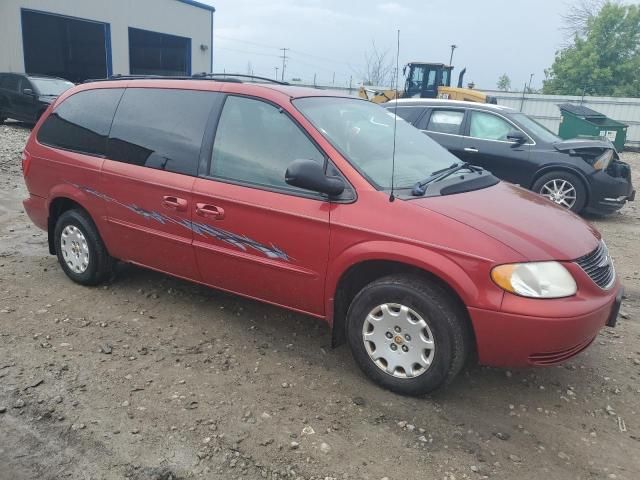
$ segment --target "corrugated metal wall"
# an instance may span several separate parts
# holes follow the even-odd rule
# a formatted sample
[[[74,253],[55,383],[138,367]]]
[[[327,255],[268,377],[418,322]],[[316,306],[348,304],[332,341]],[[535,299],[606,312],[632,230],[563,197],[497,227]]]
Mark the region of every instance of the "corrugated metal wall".
[[[509,92],[486,92],[497,97],[498,104],[510,107],[529,115],[553,131],[558,132],[560,121],[560,111],[557,104],[568,103],[581,104],[599,112],[613,119],[629,125],[626,145],[636,148],[640,147],[640,98],[600,97],[563,96],[553,95],[527,94],[523,97],[523,93]]]

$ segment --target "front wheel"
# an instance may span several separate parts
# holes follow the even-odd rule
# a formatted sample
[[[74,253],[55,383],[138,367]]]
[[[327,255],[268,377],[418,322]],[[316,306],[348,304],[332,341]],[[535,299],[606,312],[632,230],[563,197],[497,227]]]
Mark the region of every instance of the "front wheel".
[[[377,280],[363,288],[356,296],[348,310],[347,325],[348,340],[355,360],[364,373],[381,386],[400,394],[417,395],[428,393],[451,381],[462,369],[472,350],[471,335],[464,311],[451,297],[449,293],[437,285],[414,276],[394,275]]]
[[[587,200],[587,191],[582,181],[576,175],[569,172],[559,171],[555,171],[543,175],[533,185],[532,190],[549,199],[555,203],[576,213],[581,212],[586,204]]]

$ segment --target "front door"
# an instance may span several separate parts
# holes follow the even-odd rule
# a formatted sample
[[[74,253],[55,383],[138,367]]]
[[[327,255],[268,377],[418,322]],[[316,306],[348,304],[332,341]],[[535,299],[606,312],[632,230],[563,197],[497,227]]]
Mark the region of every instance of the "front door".
[[[470,117],[468,123],[468,134],[463,140],[461,157],[472,164],[483,167],[499,178],[512,183],[521,184],[526,183],[526,179],[531,177],[528,169],[531,143],[519,144],[507,140],[507,135],[518,128],[503,117],[488,112],[477,110],[469,110]]]
[[[27,78],[23,77],[20,84],[19,93],[16,99],[17,106],[18,111],[22,113],[23,118],[28,121],[37,121],[37,112],[39,105],[37,99],[37,94],[31,82]],[[25,94],[24,89],[30,89],[32,93],[30,94]]]
[[[282,109],[264,101],[238,96],[228,96],[225,102],[215,136],[211,161],[194,185],[191,209],[194,231],[194,245],[198,264],[203,280],[212,286],[319,316],[324,315],[324,284],[329,248],[329,203],[323,196],[286,185],[284,178],[287,166],[296,159],[310,159],[323,163],[326,158],[288,114]]]
[[[216,99],[216,93],[202,91],[144,88],[127,88],[115,114],[108,145],[108,159],[103,163],[102,190],[107,201],[107,215],[113,256],[188,279],[199,280],[192,243],[191,208],[191,191],[197,171],[204,132]]]

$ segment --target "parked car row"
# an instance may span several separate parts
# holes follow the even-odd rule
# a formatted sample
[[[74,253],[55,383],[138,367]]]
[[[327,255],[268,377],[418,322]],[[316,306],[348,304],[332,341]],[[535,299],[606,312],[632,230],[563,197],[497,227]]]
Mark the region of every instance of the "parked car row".
[[[0,125],[8,118],[29,123],[35,123],[51,103],[64,91],[74,86],[72,82],[59,78],[46,76],[14,73],[0,73]]]
[[[347,341],[360,368],[378,384],[402,394],[422,394],[452,381],[470,359],[492,366],[554,365],[586,349],[604,325],[615,326],[623,291],[601,234],[575,214],[519,187],[499,180],[486,169],[464,163],[421,132],[374,103],[317,90],[280,85],[206,79],[121,79],[89,83],[65,91],[42,115],[24,148],[22,169],[29,194],[23,206],[35,224],[48,232],[49,249],[70,279],[86,286],[105,281],[117,259],[317,317],[331,325],[334,345]],[[448,140],[476,158],[501,145],[519,155],[528,173],[511,179],[528,187],[539,166],[531,157],[534,148],[546,148],[546,158],[570,157],[587,178],[628,167],[613,158],[604,159],[604,145],[589,166],[586,153],[564,154],[531,125],[506,110],[437,105],[416,112],[412,122]],[[580,197],[575,182],[576,202],[597,205]],[[624,175],[610,175],[613,182],[624,182]],[[507,165],[498,175],[509,175]]]
[[[575,212],[606,214],[617,211],[628,201],[634,201],[635,191],[631,182],[631,172],[628,164],[621,161],[613,145],[607,140],[563,140],[534,120],[524,114],[503,106],[458,101],[406,99],[387,103],[385,107],[416,127],[428,135],[460,159],[488,170],[501,179],[520,185],[544,196],[558,204]]]

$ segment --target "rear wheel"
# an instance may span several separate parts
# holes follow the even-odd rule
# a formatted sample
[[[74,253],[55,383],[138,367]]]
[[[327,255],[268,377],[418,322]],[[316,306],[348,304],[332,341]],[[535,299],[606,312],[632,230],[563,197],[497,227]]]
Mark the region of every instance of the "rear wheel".
[[[68,277],[77,283],[84,285],[97,285],[107,278],[112,269],[113,261],[108,254],[100,236],[91,218],[83,210],[70,210],[63,213],[57,221],[54,232],[55,248],[59,262]]]
[[[541,176],[534,184],[532,190],[537,193],[551,200],[555,203],[576,213],[580,213],[586,204],[587,198],[587,191],[582,181],[576,175],[569,172],[559,171],[554,171]]]
[[[354,299],[348,311],[347,326],[348,340],[354,357],[359,366],[370,378],[383,387],[401,394],[418,395],[430,392],[453,380],[462,369],[472,349],[471,336],[464,312],[445,290],[435,284],[413,276],[395,275],[380,279],[364,287]]]

